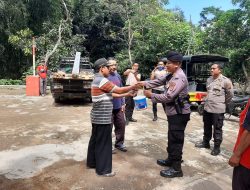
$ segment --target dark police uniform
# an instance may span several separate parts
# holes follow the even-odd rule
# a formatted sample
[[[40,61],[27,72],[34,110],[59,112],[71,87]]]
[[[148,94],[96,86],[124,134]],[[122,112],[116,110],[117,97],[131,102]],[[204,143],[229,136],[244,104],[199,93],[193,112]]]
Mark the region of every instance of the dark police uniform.
[[[180,67],[173,75],[167,75],[167,77],[164,77],[150,81],[145,82],[146,88],[153,88],[161,85],[165,85],[165,90],[164,94],[154,94],[153,92],[151,98],[153,103],[166,103],[166,113],[168,120],[168,147],[167,145],[168,158],[165,160],[157,160],[158,165],[167,166],[171,167],[167,170],[162,170],[160,174],[164,177],[182,177],[183,175],[181,168],[182,153],[184,141],[184,133],[187,123],[190,119],[190,105],[188,101],[188,82],[186,76]],[[176,97],[180,97],[181,105],[177,108],[175,104]]]

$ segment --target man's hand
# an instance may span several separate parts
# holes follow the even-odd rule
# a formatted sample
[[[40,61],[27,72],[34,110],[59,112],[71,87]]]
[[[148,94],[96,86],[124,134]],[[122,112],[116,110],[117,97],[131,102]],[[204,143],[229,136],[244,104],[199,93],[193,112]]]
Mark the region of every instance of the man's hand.
[[[239,165],[240,159],[242,157],[235,155],[237,154],[233,154],[229,160],[228,164],[233,167],[235,167]]]
[[[122,112],[126,112],[125,111],[126,104],[124,104],[125,105],[122,105],[121,110]]]
[[[133,90],[128,92],[128,96],[135,97],[136,96],[138,91],[137,90]]]
[[[136,71],[132,69],[129,71],[134,74],[137,72],[138,71]]]
[[[144,90],[144,92],[143,90],[144,94],[147,98],[151,98],[152,92],[149,90]]]
[[[139,91],[138,90],[139,86],[136,84],[138,83],[135,84],[131,86],[133,90]]]
[[[143,81],[139,81],[139,83],[138,81],[136,85],[137,87],[137,88],[145,86],[145,83],[147,82]]]

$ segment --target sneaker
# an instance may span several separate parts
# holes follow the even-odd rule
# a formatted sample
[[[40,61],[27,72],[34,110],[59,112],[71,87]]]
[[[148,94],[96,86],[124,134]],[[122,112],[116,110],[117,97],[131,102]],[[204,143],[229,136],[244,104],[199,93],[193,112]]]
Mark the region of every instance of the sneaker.
[[[121,146],[115,146],[115,148],[123,152],[127,152],[127,150],[125,146],[123,145],[119,145]]]
[[[137,120],[133,118],[130,118],[129,121],[132,122],[137,122]]]
[[[97,175],[101,177],[113,177],[117,174],[114,172],[110,172],[112,173],[102,174],[101,175],[97,174]]]

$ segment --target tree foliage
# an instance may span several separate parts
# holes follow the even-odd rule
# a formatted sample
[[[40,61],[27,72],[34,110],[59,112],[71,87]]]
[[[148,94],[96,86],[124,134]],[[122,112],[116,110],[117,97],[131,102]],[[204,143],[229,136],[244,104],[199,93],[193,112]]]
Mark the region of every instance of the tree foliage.
[[[182,9],[166,9],[169,0],[42,0],[0,0],[0,78],[18,79],[30,72],[30,68],[32,65],[32,54],[31,56],[32,37],[36,37],[36,45],[37,49],[36,53],[37,63],[40,59],[45,57],[49,58],[49,68],[51,69],[57,66],[61,57],[66,56],[73,56],[77,50],[81,52],[83,56],[88,56],[92,62],[101,57],[107,57],[114,56],[118,59],[121,71],[135,61],[140,63],[143,74],[146,78],[156,61],[165,55],[168,50],[175,50],[185,54],[207,53],[224,55],[230,58],[230,63],[226,69],[226,74],[230,75],[233,79],[243,82],[249,82],[249,77],[250,27],[250,5],[249,1],[243,0],[232,0],[232,3],[237,4],[239,8],[226,11],[216,7],[207,7],[203,9],[199,26],[192,25],[191,21],[186,21]]]
[[[235,9],[226,11],[222,11],[216,8],[212,7],[206,8],[202,13],[203,17],[202,24],[204,30],[201,36],[204,50],[210,53],[221,54],[230,57],[230,63],[226,69],[226,74],[232,77],[233,80],[241,83],[245,83],[246,88],[249,84],[249,80],[250,66],[249,61],[250,43],[250,39],[249,12],[249,5],[247,8],[245,0],[241,2],[242,9]],[[209,14],[214,16],[209,19],[205,16]]]

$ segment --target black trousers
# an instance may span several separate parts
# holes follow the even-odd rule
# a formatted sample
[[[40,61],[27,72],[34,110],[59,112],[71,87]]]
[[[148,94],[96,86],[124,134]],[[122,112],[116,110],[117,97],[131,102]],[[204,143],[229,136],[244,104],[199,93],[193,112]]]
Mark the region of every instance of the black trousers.
[[[113,112],[113,116],[112,114],[113,118],[112,117],[113,121],[113,124],[115,128],[114,132],[115,132],[116,139],[115,143],[115,147],[120,146],[122,146],[124,142],[125,134],[125,116],[123,111],[122,113],[122,109],[114,109]]]
[[[157,103],[153,103],[152,107],[154,108],[152,108],[154,116],[157,116]],[[158,94],[162,94],[165,92],[163,91],[152,89],[152,93]],[[167,104],[163,103],[162,104],[164,111],[165,112],[166,105]]]
[[[219,146],[220,146],[221,143],[223,139],[222,134],[223,136],[223,132],[222,130],[224,118],[224,113],[210,113],[204,110],[203,116],[204,128],[204,135],[203,140],[208,142],[211,140],[212,136],[212,125],[213,127],[213,131],[214,145]]]
[[[125,113],[126,119],[132,119],[132,117],[135,105],[133,98],[134,97],[125,97],[125,103],[126,105],[125,109]]]
[[[232,190],[249,190],[250,188],[250,169],[247,168],[241,165],[240,165],[236,167],[235,167],[233,171],[232,188]]]
[[[89,167],[96,168],[96,173],[99,175],[106,174],[112,172],[112,138],[111,134],[112,130],[112,125],[110,124],[93,124],[92,122],[92,132],[91,137],[89,141],[87,157],[87,166]]]
[[[184,136],[185,136],[184,132],[187,124],[190,119],[190,114],[175,114],[177,115],[168,116],[168,145],[167,149],[168,155],[168,159],[174,162],[180,162],[182,159],[183,148],[184,142]]]

